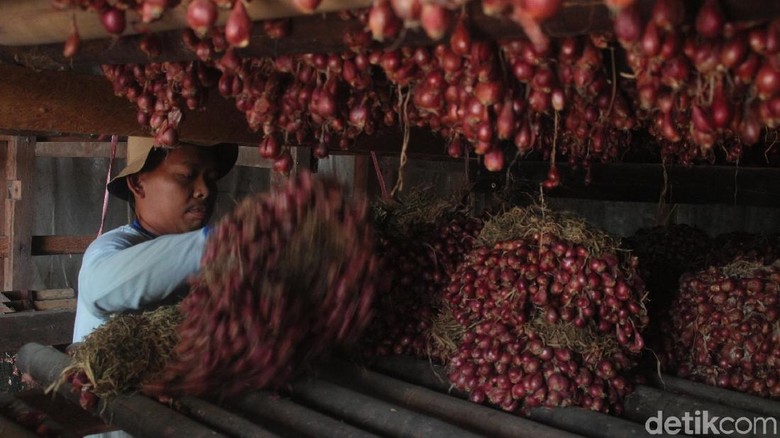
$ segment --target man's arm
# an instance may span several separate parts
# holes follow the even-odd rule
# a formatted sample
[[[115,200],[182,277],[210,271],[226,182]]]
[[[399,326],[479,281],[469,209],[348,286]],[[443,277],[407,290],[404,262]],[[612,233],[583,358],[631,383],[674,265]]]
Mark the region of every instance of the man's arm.
[[[206,239],[203,229],[186,233],[162,236],[134,245],[122,236],[108,236],[105,242],[95,242],[85,254],[79,276],[79,294],[91,312],[100,316],[106,316],[111,313],[133,310],[137,310],[166,298],[191,275],[197,272]]]

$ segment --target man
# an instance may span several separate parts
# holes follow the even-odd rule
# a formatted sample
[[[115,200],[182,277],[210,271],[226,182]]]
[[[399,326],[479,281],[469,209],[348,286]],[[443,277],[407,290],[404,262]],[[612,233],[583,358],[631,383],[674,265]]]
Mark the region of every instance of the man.
[[[108,232],[97,238],[89,247],[84,255],[79,275],[79,289],[73,341],[79,342],[107,319],[112,314],[151,308],[180,299],[187,291],[186,279],[197,272],[208,232],[207,224],[213,212],[217,193],[216,182],[232,168],[237,157],[237,147],[234,143],[205,146],[182,144],[173,148],[154,147],[152,138],[130,137],[128,141],[127,167],[107,185],[111,194],[130,203],[135,212],[135,221]]]

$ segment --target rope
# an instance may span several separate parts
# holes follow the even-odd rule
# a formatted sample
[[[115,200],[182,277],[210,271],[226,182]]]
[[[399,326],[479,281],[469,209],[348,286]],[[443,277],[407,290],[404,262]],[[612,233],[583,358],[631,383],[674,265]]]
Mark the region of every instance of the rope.
[[[99,230],[97,234],[98,237],[103,234],[103,231],[107,214],[108,202],[109,196],[108,185],[111,180],[111,176],[113,164],[115,160],[118,139],[118,135],[112,135],[111,140],[110,158],[109,163],[106,179],[106,184],[104,190],[104,196],[103,203],[100,226]]]

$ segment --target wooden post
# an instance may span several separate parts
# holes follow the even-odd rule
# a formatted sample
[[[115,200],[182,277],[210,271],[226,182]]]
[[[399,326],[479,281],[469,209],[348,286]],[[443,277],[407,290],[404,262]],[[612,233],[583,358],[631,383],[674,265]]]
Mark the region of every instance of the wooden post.
[[[368,193],[369,169],[373,169],[370,156],[356,155],[354,158],[354,165],[352,187],[352,192],[353,196],[366,197]]]
[[[8,250],[3,262],[3,290],[28,289],[32,283],[31,239],[33,199],[32,180],[34,168],[35,148],[35,137],[0,137],[0,141],[4,142],[4,170],[6,186],[2,218],[3,234],[7,237],[8,245]]]

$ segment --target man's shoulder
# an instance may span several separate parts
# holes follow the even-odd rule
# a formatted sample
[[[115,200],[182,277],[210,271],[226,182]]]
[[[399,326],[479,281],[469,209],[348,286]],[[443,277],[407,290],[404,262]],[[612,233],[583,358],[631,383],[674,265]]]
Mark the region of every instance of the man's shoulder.
[[[109,249],[120,249],[132,246],[149,239],[145,235],[130,225],[124,225],[104,233],[93,241],[88,247],[87,252],[91,252]]]

